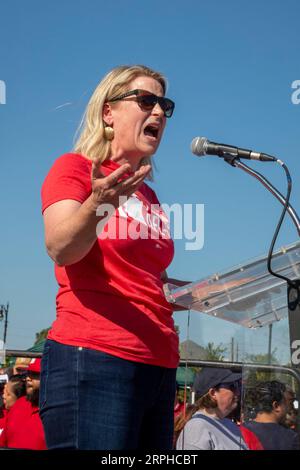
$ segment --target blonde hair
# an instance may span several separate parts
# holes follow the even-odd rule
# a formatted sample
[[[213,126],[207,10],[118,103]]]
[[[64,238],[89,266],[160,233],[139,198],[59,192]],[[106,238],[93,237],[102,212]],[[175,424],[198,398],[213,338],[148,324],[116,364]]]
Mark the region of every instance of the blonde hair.
[[[164,95],[166,91],[166,80],[162,74],[151,69],[143,65],[135,65],[131,66],[125,65],[112,69],[102,80],[98,85],[90,99],[76,134],[80,134],[74,145],[73,151],[83,155],[89,159],[96,159],[102,162],[109,158],[111,153],[111,142],[105,138],[104,133],[105,124],[102,117],[103,107],[106,102],[127,91],[127,88],[130,82],[139,76],[145,76],[150,77],[158,81],[162,87]],[[141,161],[141,165],[151,162],[149,158],[146,158]]]

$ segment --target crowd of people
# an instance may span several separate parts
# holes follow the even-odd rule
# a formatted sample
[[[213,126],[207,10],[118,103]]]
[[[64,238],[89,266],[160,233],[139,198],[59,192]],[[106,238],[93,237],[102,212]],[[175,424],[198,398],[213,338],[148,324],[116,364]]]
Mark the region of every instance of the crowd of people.
[[[179,450],[299,450],[299,436],[297,432],[297,410],[294,406],[295,394],[289,386],[277,380],[257,382],[249,388],[242,384],[242,374],[225,368],[205,367],[197,374],[192,388],[195,400],[193,404],[187,404],[180,397],[180,389],[177,383],[175,399],[173,403],[174,423],[173,448]],[[47,449],[43,425],[39,413],[39,402],[41,359],[28,359],[18,358],[14,367],[6,370],[8,379],[2,388],[2,405],[0,409],[0,448],[42,450]],[[243,385],[247,392],[241,394]]]
[[[42,424],[39,414],[39,400],[41,359],[35,357],[21,367],[18,363],[13,367],[12,375],[8,375],[8,381],[4,384],[2,397],[3,401],[2,411],[1,409],[2,416],[0,420],[0,448],[42,450],[46,449],[44,430]]]
[[[197,374],[193,388],[195,395],[195,403],[186,407],[185,411],[175,417],[175,430],[174,443],[177,450],[300,450],[299,434],[297,432],[297,410],[294,406],[295,394],[291,388],[278,380],[256,382],[250,386],[242,382],[242,374],[236,373],[227,368],[204,368]]]

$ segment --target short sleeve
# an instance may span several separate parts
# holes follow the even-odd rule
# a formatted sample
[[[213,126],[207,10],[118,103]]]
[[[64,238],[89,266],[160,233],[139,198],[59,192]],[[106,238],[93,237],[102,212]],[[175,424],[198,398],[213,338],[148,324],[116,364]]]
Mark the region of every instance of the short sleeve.
[[[91,161],[78,154],[65,154],[58,158],[54,163],[46,177],[42,186],[41,194],[42,202],[42,212],[51,205],[59,201],[67,199],[72,199],[77,201],[83,203],[91,193]]]

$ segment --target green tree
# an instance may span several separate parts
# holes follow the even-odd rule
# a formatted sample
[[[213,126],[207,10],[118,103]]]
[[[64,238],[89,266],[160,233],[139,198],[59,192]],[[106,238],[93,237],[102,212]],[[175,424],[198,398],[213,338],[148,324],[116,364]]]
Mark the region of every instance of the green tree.
[[[268,353],[262,354],[264,353],[254,354],[246,354],[244,358],[244,362],[253,364],[264,365],[279,364],[278,358],[277,360],[276,355],[277,348],[273,349],[269,357]],[[274,380],[278,380],[277,373],[271,370],[269,371],[264,371],[252,369],[249,369],[247,375],[247,386],[254,386],[257,382]],[[245,371],[247,368],[245,366]]]
[[[49,328],[43,329],[39,332],[38,331],[35,335],[35,341],[34,345],[35,345],[41,341],[41,340],[46,339],[49,329],[50,331],[50,326]]]
[[[206,360],[215,361],[223,361],[225,357],[224,354],[227,350],[227,348],[223,345],[222,344],[216,345],[212,342],[209,342],[206,348],[204,348],[206,352]]]
[[[277,348],[271,351],[270,358],[268,353],[262,354],[263,353],[257,354],[246,354],[244,358],[245,362],[256,364],[275,364],[275,365],[279,363],[278,359],[276,357]]]

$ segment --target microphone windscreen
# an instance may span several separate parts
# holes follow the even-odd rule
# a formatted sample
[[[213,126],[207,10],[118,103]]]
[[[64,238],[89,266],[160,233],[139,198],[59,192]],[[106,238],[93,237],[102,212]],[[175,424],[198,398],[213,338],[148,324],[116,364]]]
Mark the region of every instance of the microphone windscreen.
[[[191,149],[192,153],[198,156],[202,156],[206,155],[207,145],[208,141],[207,138],[203,137],[197,137],[193,139],[191,143]]]

